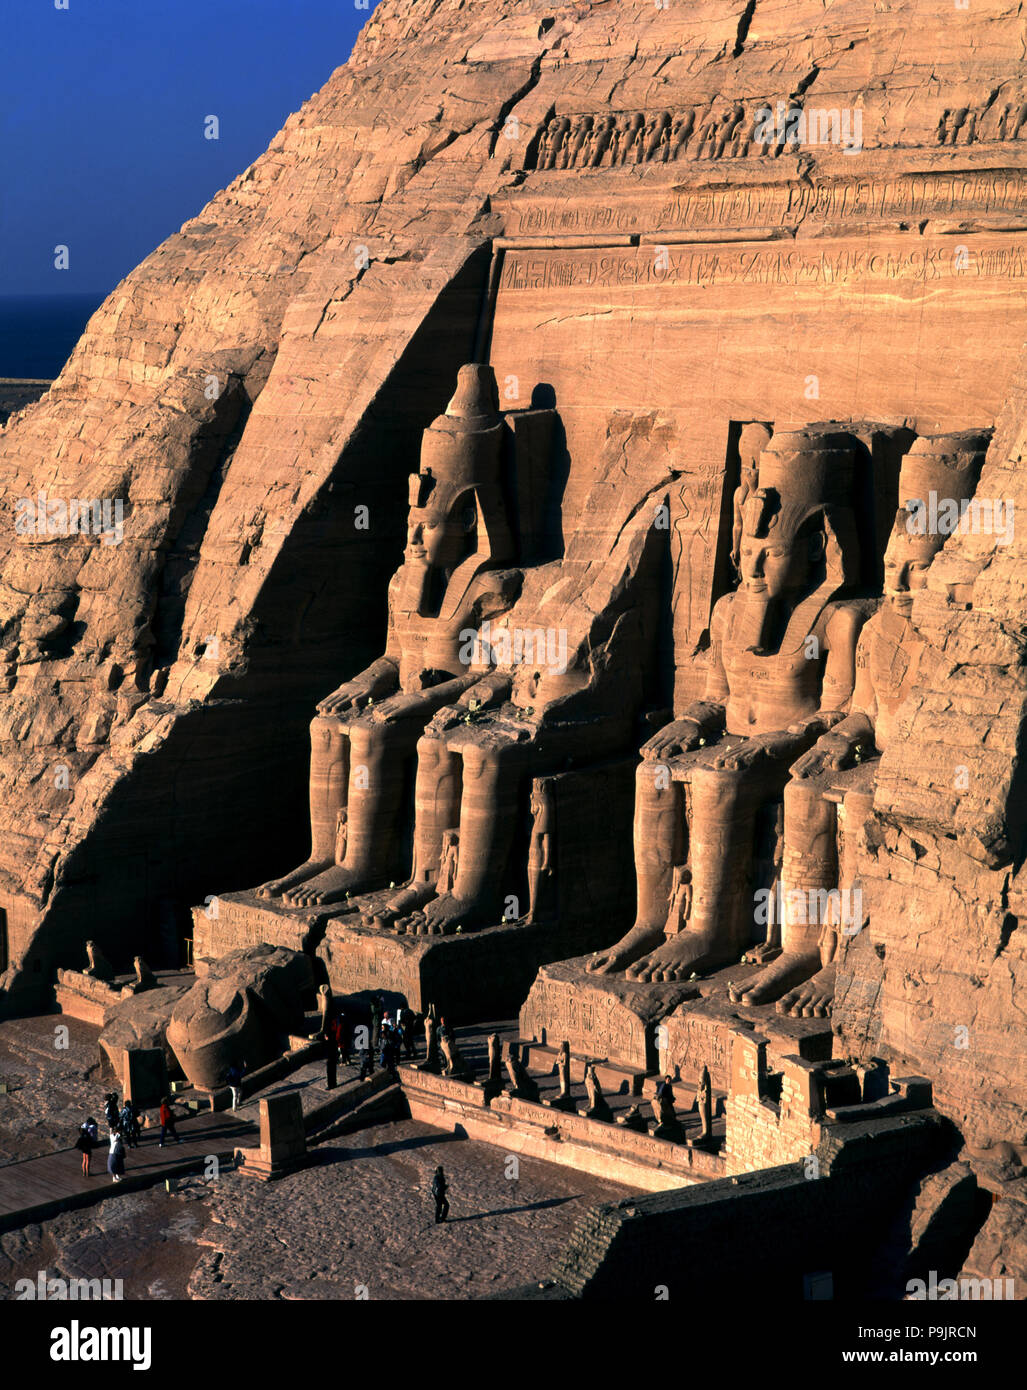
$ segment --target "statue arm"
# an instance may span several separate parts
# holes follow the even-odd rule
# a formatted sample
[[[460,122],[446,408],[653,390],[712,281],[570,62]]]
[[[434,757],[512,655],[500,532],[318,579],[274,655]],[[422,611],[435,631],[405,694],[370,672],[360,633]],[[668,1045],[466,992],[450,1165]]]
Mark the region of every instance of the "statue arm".
[[[464,691],[458,702],[461,707],[469,709],[473,706],[478,709],[487,708],[500,704],[509,698],[512,686],[512,673],[497,671],[476,678],[473,685]]]
[[[719,738],[724,731],[726,718],[726,702],[729,692],[727,678],[722,659],[723,637],[729,610],[730,596],[725,596],[715,605],[711,621],[711,649],[704,698],[689,705],[680,716],[662,729],[643,746],[642,753],[645,760],[658,760],[692,750]]]
[[[854,692],[856,676],[856,656],[859,634],[867,615],[861,605],[843,605],[830,614],[826,624],[824,639],[827,655],[821,694],[821,711],[825,714],[843,715],[847,712]]]
[[[343,684],[318,704],[318,712],[327,715],[338,714],[361,707],[371,700],[377,700],[392,693],[397,688],[399,680],[398,664],[386,656],[378,659],[362,672]]]

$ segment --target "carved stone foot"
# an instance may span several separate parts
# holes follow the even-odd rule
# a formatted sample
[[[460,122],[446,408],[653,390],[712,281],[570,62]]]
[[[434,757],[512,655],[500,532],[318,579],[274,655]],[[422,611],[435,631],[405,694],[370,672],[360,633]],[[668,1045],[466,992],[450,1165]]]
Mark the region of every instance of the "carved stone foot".
[[[756,965],[766,965],[781,955],[781,947],[777,944],[772,944],[764,941],[748,949],[743,957],[743,961]]]
[[[282,897],[287,905],[297,907],[316,907],[342,901],[347,893],[358,889],[362,877],[341,866],[333,866],[310,879],[306,882],[285,892]]]
[[[810,1017],[825,1018],[831,1016],[835,987],[836,965],[832,962],[796,988],[785,994],[777,1003],[777,1011],[795,1017]]]
[[[319,861],[308,861],[288,874],[260,885],[254,891],[257,896],[268,899],[281,896],[289,890],[299,886],[328,868],[331,861],[323,860]]]
[[[640,957],[660,944],[664,937],[662,926],[643,925],[636,925],[615,945],[605,951],[596,953],[587,964],[588,971],[599,974],[617,973],[624,970]]]
[[[669,938],[659,947],[630,966],[626,972],[628,978],[648,983],[657,983],[687,980],[694,974],[721,966],[737,956],[736,948],[730,943],[719,942],[712,932],[686,930]]]
[[[468,931],[481,924],[482,916],[474,904],[447,894],[434,899],[427,903],[422,910],[398,921],[397,930],[419,935],[446,935],[455,933],[458,929]]]
[[[809,979],[816,971],[820,962],[819,953],[805,954],[786,952],[756,974],[730,985],[729,994],[733,1002],[753,1006],[770,1003],[778,999],[789,990]]]
[[[430,900],[434,892],[432,884],[423,882],[408,885],[376,904],[373,911],[364,917],[364,925],[384,930],[391,929],[401,933],[407,931],[403,922]]]

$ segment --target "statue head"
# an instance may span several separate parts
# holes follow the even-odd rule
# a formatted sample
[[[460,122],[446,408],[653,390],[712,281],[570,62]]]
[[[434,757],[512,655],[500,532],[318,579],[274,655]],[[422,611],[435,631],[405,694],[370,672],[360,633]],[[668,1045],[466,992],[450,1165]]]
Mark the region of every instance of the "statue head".
[[[757,488],[743,505],[740,567],[743,587],[752,596],[767,602],[793,602],[811,591],[825,586],[833,592],[851,583],[858,569],[858,544],[851,506],[854,460],[853,440],[848,434],[828,426],[813,426],[775,434],[760,456]]]
[[[967,431],[917,439],[901,461],[899,481],[899,506],[884,557],[884,593],[890,608],[904,616],[910,616],[915,593],[925,587],[930,565],[946,539],[946,533],[926,525],[932,492],[939,499],[951,499],[958,503],[971,500],[976,488],[990,437],[989,431]]]
[[[459,369],[457,388],[444,414],[438,417],[423,434],[420,471],[411,476],[407,544],[404,563],[410,581],[403,606],[429,617],[437,615],[450,577],[464,564],[473,573],[490,564],[502,564],[513,558],[513,543],[503,488],[503,424],[498,409],[498,392],[492,367],[470,363]]]

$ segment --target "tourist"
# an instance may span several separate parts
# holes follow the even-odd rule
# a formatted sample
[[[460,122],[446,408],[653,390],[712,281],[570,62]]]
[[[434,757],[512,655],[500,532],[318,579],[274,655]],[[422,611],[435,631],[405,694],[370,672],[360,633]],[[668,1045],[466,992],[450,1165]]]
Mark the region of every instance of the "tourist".
[[[107,1166],[109,1173],[115,1183],[120,1182],[124,1172],[125,1164],[125,1148],[121,1131],[116,1127],[110,1131],[110,1147]]]
[[[447,1183],[443,1168],[440,1164],[436,1169],[431,1187],[431,1194],[435,1203],[435,1224],[443,1223],[447,1218],[449,1211],[449,1204],[447,1196]]]
[[[657,1101],[661,1101],[665,1098],[667,1103],[673,1107],[674,1095],[671,1075],[665,1075],[663,1079],[658,1085],[655,1093]]]
[[[91,1176],[90,1166],[92,1149],[98,1144],[98,1131],[95,1120],[90,1117],[81,1126],[74,1147],[82,1154],[82,1174],[86,1177]]]
[[[383,1057],[382,1064],[384,1068],[393,1072],[398,1064],[400,1051],[400,1036],[398,1028],[391,1024],[387,1032],[383,1031]]]
[[[117,1100],[117,1093],[113,1092],[106,1095],[104,1108],[105,1120],[109,1130],[113,1130],[119,1126],[120,1112]]]
[[[374,1067],[373,1053],[370,1044],[363,1049],[359,1079],[362,1081],[373,1075]]]
[[[161,1128],[160,1135],[159,1147],[164,1147],[166,1138],[169,1135],[175,1139],[176,1143],[182,1143],[175,1127],[175,1116],[169,1098],[165,1097],[161,1102],[159,1110],[159,1119]]]
[[[126,1097],[120,1116],[120,1126],[125,1142],[128,1147],[134,1148],[138,1147],[139,1127],[138,1121],[132,1101]]]
[[[231,1104],[231,1109],[236,1110],[241,1102],[241,1083],[244,1073],[244,1062],[235,1062],[226,1071],[226,1084],[230,1087],[232,1099]]]

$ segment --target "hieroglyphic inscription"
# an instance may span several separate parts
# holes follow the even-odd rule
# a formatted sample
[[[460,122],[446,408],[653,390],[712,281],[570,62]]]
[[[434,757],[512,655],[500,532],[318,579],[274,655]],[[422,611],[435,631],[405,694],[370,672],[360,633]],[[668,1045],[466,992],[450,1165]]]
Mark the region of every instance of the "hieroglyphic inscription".
[[[946,172],[804,184],[794,183],[740,185],[730,188],[689,190],[665,200],[627,202],[621,198],[602,205],[542,199],[519,205],[514,198],[509,203],[506,235],[617,234],[709,228],[772,228],[797,226],[801,222],[827,223],[850,220],[965,216],[990,213],[1027,213],[1027,176],[1021,170]]]
[[[581,989],[577,983],[556,981],[542,977],[537,978],[522,1012],[521,1029],[525,1036],[540,1037],[544,1028],[549,1044],[556,1045],[567,1040],[573,1053],[598,1059],[604,1058],[631,1066],[646,1067],[645,1025],[642,1020],[630,1012],[616,996],[600,989]]]
[[[502,292],[629,287],[634,286],[787,285],[829,287],[876,280],[912,282],[984,278],[1019,280],[1027,274],[1027,242],[1015,240],[998,246],[966,248],[947,239],[943,242],[910,242],[909,246],[795,247],[778,245],[661,248],[658,257],[651,247],[549,252],[510,251],[505,258],[500,287]]]
[[[666,1046],[660,1049],[660,1068],[662,1072],[678,1075],[684,1080],[697,1082],[704,1066],[708,1067],[712,1085],[715,1090],[727,1091],[730,1085],[733,1030],[717,1020],[690,1013],[687,1008],[665,1020],[662,1030],[657,1036],[666,1040]]]

